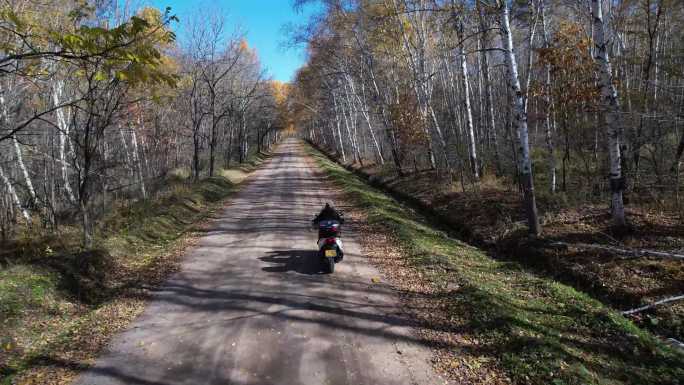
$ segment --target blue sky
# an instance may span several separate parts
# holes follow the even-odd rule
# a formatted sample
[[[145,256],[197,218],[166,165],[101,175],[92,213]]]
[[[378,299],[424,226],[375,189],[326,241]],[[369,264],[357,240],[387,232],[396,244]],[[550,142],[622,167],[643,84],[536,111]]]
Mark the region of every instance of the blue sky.
[[[226,18],[226,30],[231,33],[239,24],[246,35],[249,45],[257,50],[261,63],[269,72],[274,79],[287,82],[291,80],[297,69],[303,64],[305,59],[303,47],[293,48],[287,48],[281,47],[287,38],[283,31],[283,26],[289,23],[301,24],[305,22],[314,9],[310,6],[300,13],[294,11],[290,0],[152,0],[151,4],[163,10],[166,6],[172,7],[172,13],[180,17],[180,23],[176,26],[178,34],[182,36],[184,23],[188,21],[195,10],[203,4],[221,10]]]

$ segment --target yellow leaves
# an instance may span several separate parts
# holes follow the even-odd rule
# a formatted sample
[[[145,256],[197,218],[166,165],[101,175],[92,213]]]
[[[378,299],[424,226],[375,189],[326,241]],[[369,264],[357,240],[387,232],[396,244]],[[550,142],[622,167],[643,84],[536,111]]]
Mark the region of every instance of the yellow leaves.
[[[590,41],[583,30],[581,25],[575,22],[566,20],[559,23],[558,28],[548,48],[542,48],[537,51],[539,55],[538,66],[549,66],[552,74],[553,94],[556,101],[560,104],[577,106],[588,103],[592,104],[598,100],[598,89],[595,85],[596,70],[594,61],[590,54]],[[540,86],[538,91],[544,91]]]
[[[257,64],[259,60],[258,55],[256,50],[250,47],[246,39],[243,38],[238,42],[236,47],[234,47],[241,56],[245,60],[252,63]]]
[[[23,73],[29,76],[37,76],[45,71],[41,59],[46,56],[58,61],[64,57],[71,57],[69,64],[79,69],[73,75],[83,78],[91,77],[96,81],[107,81],[114,78],[122,82],[165,84],[171,86],[175,85],[175,67],[172,62],[162,55],[161,50],[174,40],[175,36],[166,26],[173,19],[155,8],[144,8],[138,15],[115,27],[84,25],[78,26],[76,21],[88,16],[94,10],[84,6],[71,12],[65,12],[57,1],[53,7],[38,8],[29,6],[22,8],[20,13],[7,6],[0,6],[0,20],[7,27],[4,32],[0,31],[0,38],[3,42],[0,49],[3,53],[17,55],[23,64]],[[16,38],[15,34],[25,29],[30,31],[25,41]],[[95,56],[100,60],[92,60]],[[46,16],[51,20],[46,22]],[[36,69],[32,68],[33,61]]]
[[[116,78],[120,81],[127,81],[129,78],[128,74],[124,71],[117,71],[115,75]]]
[[[108,75],[101,71],[97,71],[94,77],[94,80],[99,81],[104,81],[108,79]]]
[[[239,45],[239,50],[242,51],[249,51],[250,49],[250,48],[246,40],[244,38],[240,40]]]
[[[163,25],[163,16],[160,10],[156,8],[152,7],[146,7],[138,12],[138,17],[144,20],[151,25],[158,26]]]
[[[419,110],[417,101],[414,93],[409,90],[404,90],[400,92],[399,99],[389,105],[390,120],[397,133],[400,138],[402,143],[409,144],[419,144],[424,143],[427,139],[424,128],[428,125],[423,115]]]
[[[291,88],[289,84],[275,80],[271,80],[268,85],[270,92],[275,102],[275,107],[278,115],[276,125],[287,131],[294,131],[294,113],[290,108],[290,101],[293,96],[290,92]]]
[[[18,30],[22,30],[25,28],[25,24],[20,18],[18,14],[8,6],[4,6],[2,10],[0,10],[0,19],[4,22],[8,22],[14,26]]]
[[[125,58],[129,61],[133,63],[141,62],[140,61],[140,57],[134,53],[130,52],[126,52],[124,55]]]
[[[159,60],[159,64],[160,68],[164,70],[166,73],[173,74],[177,74],[179,71],[180,66],[178,62],[172,57],[171,56],[163,55]]]
[[[145,22],[145,29],[153,32],[149,37],[150,40],[163,47],[169,47],[175,40],[175,35],[168,27],[167,22],[178,20],[172,16],[166,19],[169,9],[167,9],[167,13],[162,13],[159,9],[152,7],[146,7],[139,11],[137,17]]]
[[[289,93],[289,84],[281,82],[277,80],[270,81],[270,87],[277,104],[281,105],[282,104],[286,103]]]
[[[82,46],[83,41],[82,37],[75,34],[67,34],[62,37],[61,42],[63,47],[72,50],[74,50]]]

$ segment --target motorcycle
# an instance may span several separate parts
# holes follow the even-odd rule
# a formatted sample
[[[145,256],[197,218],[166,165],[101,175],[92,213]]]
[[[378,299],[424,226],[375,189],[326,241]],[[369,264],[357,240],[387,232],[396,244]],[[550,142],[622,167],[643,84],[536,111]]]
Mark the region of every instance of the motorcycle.
[[[323,220],[318,223],[318,255],[319,259],[323,264],[324,269],[331,274],[334,272],[335,264],[342,261],[344,254],[340,237],[341,227],[341,221],[335,220]]]

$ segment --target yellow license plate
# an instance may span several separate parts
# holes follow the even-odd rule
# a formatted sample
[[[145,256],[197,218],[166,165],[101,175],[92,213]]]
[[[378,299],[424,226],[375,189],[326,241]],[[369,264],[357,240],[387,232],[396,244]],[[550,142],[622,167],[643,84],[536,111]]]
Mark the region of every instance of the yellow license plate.
[[[325,256],[328,257],[336,257],[337,255],[337,254],[336,250],[325,250]]]

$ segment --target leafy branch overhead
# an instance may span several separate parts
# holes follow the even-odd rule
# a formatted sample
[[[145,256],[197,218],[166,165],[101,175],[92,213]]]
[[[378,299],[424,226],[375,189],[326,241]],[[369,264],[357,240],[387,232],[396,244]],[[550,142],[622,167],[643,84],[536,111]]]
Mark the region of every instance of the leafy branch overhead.
[[[112,28],[105,26],[93,26],[85,23],[80,25],[79,21],[90,15],[82,9],[78,12],[71,12],[67,19],[69,27],[45,25],[40,22],[39,10],[19,14],[6,4],[0,13],[0,38],[3,42],[0,47],[4,55],[0,59],[0,69],[4,75],[9,75],[19,69],[30,75],[47,62],[62,61],[80,67],[82,76],[95,70],[98,81],[113,78],[136,85],[147,83],[165,83],[172,87],[175,83],[177,77],[167,74],[163,66],[163,48],[175,43],[176,34],[169,29],[170,23],[178,21],[168,7],[164,13],[152,8],[143,9],[139,14]]]

